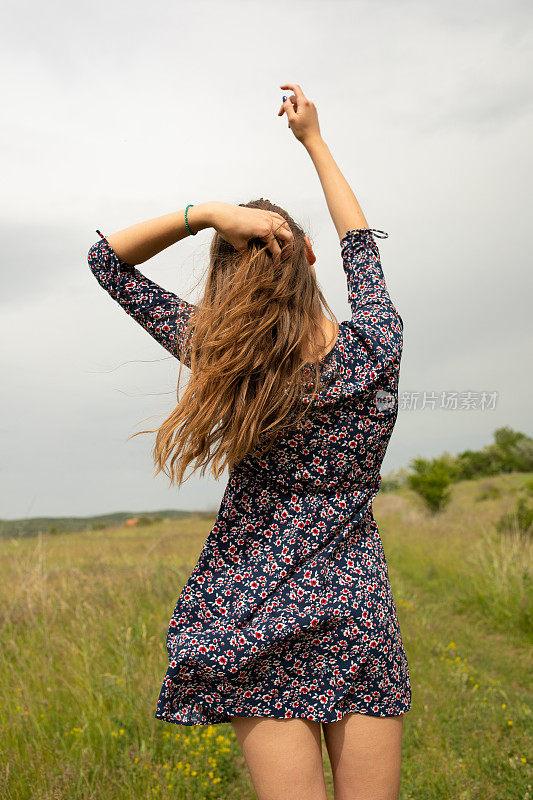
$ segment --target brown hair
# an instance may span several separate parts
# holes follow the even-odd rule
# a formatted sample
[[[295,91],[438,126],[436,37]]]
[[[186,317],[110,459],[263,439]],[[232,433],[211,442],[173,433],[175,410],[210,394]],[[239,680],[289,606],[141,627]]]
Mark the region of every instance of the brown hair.
[[[153,454],[157,474],[163,470],[179,487],[188,464],[195,461],[193,472],[200,468],[202,476],[211,461],[213,475],[218,478],[227,465],[230,469],[247,454],[262,456],[271,448],[277,435],[303,417],[312,405],[300,403],[307,387],[314,396],[321,386],[320,355],[328,344],[321,323],[323,306],[333,315],[319,287],[306,255],[303,230],[284,209],[262,198],[239,205],[276,212],[285,218],[293,232],[294,246],[290,258],[274,261],[263,239],[250,239],[247,249],[238,251],[215,232],[210,247],[210,260],[203,297],[191,316],[180,355],[177,396],[178,404],[157,431]],[[179,378],[185,356],[190,358],[191,375],[181,400],[179,396]],[[316,342],[323,342],[315,361],[306,360],[304,354],[316,349]],[[315,365],[311,385],[303,367]]]

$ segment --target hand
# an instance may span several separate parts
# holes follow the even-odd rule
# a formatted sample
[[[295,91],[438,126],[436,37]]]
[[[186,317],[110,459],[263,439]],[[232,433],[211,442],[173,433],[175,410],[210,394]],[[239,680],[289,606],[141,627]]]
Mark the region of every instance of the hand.
[[[295,93],[282,103],[277,116],[282,116],[284,112],[287,114],[289,125],[294,135],[304,146],[312,139],[321,137],[317,113],[315,105],[306,98],[301,88],[298,84],[285,84],[279,88],[292,90]]]
[[[223,202],[214,202],[211,213],[212,225],[223,239],[229,243],[237,250],[242,250],[247,248],[250,239],[259,238],[265,241],[272,256],[277,258],[281,256],[281,249],[278,238],[284,247],[293,243],[293,234],[286,220],[279,214],[265,210],[245,207]]]

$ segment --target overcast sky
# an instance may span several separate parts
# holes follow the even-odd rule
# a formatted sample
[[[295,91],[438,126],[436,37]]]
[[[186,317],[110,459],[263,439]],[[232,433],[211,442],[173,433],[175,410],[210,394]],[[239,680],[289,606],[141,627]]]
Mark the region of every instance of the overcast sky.
[[[3,43],[1,263],[2,419],[1,517],[84,515],[126,510],[217,509],[227,480],[194,475],[178,490],[162,474],[153,478],[152,434],[129,438],[130,434],[160,424],[174,405],[177,363],[102,290],[87,267],[87,252],[100,230],[107,235],[134,223],[211,199],[239,203],[263,196],[286,208],[303,226],[314,243],[320,284],[339,321],[350,318],[338,241],[311,161],[278,114],[284,82],[298,82],[317,106],[322,134],[354,190],[371,226],[390,233],[379,245],[390,294],[405,324],[399,393],[410,400],[419,392],[418,408],[401,408],[381,473],[407,465],[411,458],[485,446],[498,426],[509,425],[531,435],[531,358],[532,8],[527,2],[348,2],[160,2],[24,3],[16,0],[4,12]],[[168,249],[139,268],[152,279],[193,303],[200,295],[212,231],[207,230]],[[423,392],[472,392],[477,405],[483,392],[498,392],[495,408],[420,409]]]

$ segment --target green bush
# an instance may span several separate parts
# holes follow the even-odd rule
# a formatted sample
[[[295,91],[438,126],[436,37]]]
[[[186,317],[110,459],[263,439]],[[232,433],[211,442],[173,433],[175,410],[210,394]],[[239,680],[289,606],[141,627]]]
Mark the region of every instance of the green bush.
[[[525,491],[529,494],[533,494],[533,479],[527,479],[529,480],[525,481],[524,486]]]
[[[510,532],[517,530],[522,534],[529,536],[533,535],[533,507],[528,506],[524,497],[518,499],[515,510],[508,514],[502,516],[496,525],[497,530],[501,533]]]
[[[515,431],[509,427],[502,427],[494,431],[494,442],[488,445],[478,452],[470,449],[461,452],[454,457],[445,454],[450,463],[450,473],[452,481],[466,480],[516,471],[521,472],[533,471],[533,439],[522,432]]]
[[[427,507],[434,513],[444,508],[450,500],[450,491],[449,486],[452,481],[453,469],[447,456],[433,459],[416,458],[412,460],[410,465],[413,473],[408,476],[408,484],[424,501]]]
[[[455,468],[454,479],[458,480],[473,479],[478,477],[487,476],[498,474],[501,470],[498,457],[494,450],[493,446],[491,445],[480,451],[467,450],[457,454]]]
[[[503,472],[524,471],[529,471],[533,470],[533,439],[520,432],[514,431],[508,427],[503,427],[495,431],[494,436],[495,442],[493,447],[497,448],[502,473]]]

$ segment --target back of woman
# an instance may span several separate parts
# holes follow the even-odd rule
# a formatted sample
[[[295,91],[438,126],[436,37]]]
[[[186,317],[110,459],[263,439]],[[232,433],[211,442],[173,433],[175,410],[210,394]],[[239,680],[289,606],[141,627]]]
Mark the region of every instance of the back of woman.
[[[403,343],[403,322],[388,293],[376,239],[388,235],[370,227],[321,137],[316,110],[296,84],[285,85],[295,93],[280,109],[315,163],[338,235],[351,317],[340,322],[324,356],[326,319],[321,311],[311,243],[284,209],[263,200],[240,206],[211,202],[133,226],[93,244],[88,262],[97,280],[125,310],[192,372],[185,395],[158,431],[154,456],[161,470],[170,462],[170,477],[181,482],[186,464],[229,464],[229,478],[214,525],[175,606],[167,634],[168,664],[154,716],[173,724],[204,725],[231,722],[242,747],[259,798],[304,797],[308,800],[326,797],[321,762],[320,726],[324,731],[338,796],[392,800],[399,792],[402,717],[411,707],[410,678],[381,539],[371,508],[381,482],[380,470],[397,416],[398,382]],[[216,228],[204,300],[197,307],[156,285],[134,266],[173,243],[206,227]],[[320,356],[307,361],[308,344],[319,325],[324,335],[315,350]],[[304,766],[294,772],[294,752]],[[251,307],[262,315],[254,322],[249,313]]]

